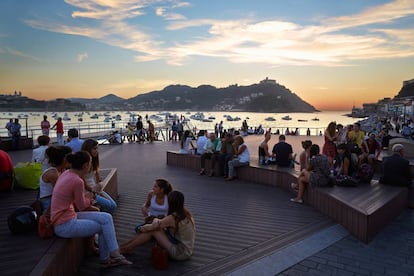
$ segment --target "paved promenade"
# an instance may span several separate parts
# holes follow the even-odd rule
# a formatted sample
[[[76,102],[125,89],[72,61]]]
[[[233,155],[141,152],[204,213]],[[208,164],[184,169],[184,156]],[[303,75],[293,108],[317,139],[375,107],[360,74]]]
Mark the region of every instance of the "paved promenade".
[[[407,209],[400,217],[384,230],[368,245],[361,243],[340,226],[308,206],[291,203],[288,199],[293,195],[281,189],[241,181],[225,182],[222,178],[214,177],[200,176],[195,172],[166,165],[166,150],[178,150],[179,143],[158,142],[151,144],[125,144],[118,146],[100,146],[101,168],[118,167],[119,197],[119,207],[113,215],[120,244],[132,236],[135,224],[143,219],[140,213],[140,209],[155,178],[166,178],[173,184],[175,189],[183,191],[186,197],[186,205],[194,214],[197,228],[196,241],[193,258],[185,262],[171,262],[168,271],[156,271],[150,267],[150,246],[140,248],[129,258],[135,263],[132,265],[103,270],[99,268],[97,257],[91,257],[85,260],[80,269],[79,275],[252,275],[414,275],[414,211]],[[257,146],[263,137],[249,136],[246,140],[253,156],[257,156]],[[288,136],[286,140],[292,144],[296,153],[300,153],[300,142],[308,137],[294,137]],[[28,151],[11,153],[14,163],[25,160],[30,155]],[[311,136],[311,140],[322,146],[322,137]],[[276,141],[276,136],[268,143],[271,148]]]

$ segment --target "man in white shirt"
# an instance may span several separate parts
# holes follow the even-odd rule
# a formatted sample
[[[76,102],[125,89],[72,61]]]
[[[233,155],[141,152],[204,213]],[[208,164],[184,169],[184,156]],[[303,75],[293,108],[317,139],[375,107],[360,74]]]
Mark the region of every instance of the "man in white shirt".
[[[37,138],[38,145],[40,146],[32,150],[32,162],[42,163],[42,172],[46,170],[49,167],[48,160],[45,154],[46,149],[49,147],[50,140],[49,136],[43,135],[42,135]]]
[[[200,175],[204,175],[205,173],[205,159],[210,159],[211,161],[211,169],[209,175],[209,176],[213,176],[214,174],[215,165],[216,161],[217,160],[221,150],[221,143],[220,139],[216,138],[216,134],[214,132],[210,133],[209,138],[206,142],[204,146],[204,152],[201,157],[201,168]]]
[[[207,131],[205,130],[200,130],[198,134],[197,143],[197,155],[203,155],[205,151],[204,148],[205,145],[208,139],[207,136]]]

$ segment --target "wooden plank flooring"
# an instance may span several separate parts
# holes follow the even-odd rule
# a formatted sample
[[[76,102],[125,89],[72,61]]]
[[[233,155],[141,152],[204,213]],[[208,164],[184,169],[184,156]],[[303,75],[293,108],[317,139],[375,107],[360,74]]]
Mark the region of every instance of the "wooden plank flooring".
[[[199,176],[195,171],[166,166],[166,150],[178,148],[178,144],[156,143],[143,145],[135,144],[125,144],[121,146],[100,146],[101,168],[118,167],[119,208],[113,213],[119,243],[127,241],[134,233],[134,226],[143,220],[140,209],[156,178],[166,178],[173,184],[174,188],[183,192],[186,198],[186,205],[194,215],[197,229],[194,254],[191,260],[182,262],[171,261],[167,271],[158,271],[151,268],[150,251],[150,244],[137,249],[130,258],[134,263],[133,265],[106,269],[100,269],[97,257],[88,257],[79,268],[79,275],[195,275],[224,274],[245,263],[251,262],[264,256],[275,250],[333,224],[331,220],[308,206],[295,204],[288,201],[292,194],[281,189],[239,181],[227,182],[218,177]],[[50,242],[40,240],[36,233],[16,237],[10,234],[5,223],[0,225],[0,267],[3,275],[27,275],[46,251]],[[28,204],[36,197],[36,190],[1,194],[0,219],[4,221],[8,214],[18,206]],[[15,159],[25,159],[24,154],[20,153]]]
[[[116,210],[114,217],[119,243],[125,242],[134,234],[133,230],[136,223],[142,221],[140,209],[146,198],[147,192],[151,189],[155,178],[163,177],[169,180],[176,189],[184,192],[187,206],[192,212],[195,218],[197,228],[194,254],[191,260],[183,262],[171,261],[168,272],[157,271],[152,268],[150,262],[150,245],[139,248],[130,258],[135,264],[102,271],[97,264],[98,260],[94,257],[88,258],[80,268],[80,275],[114,275],[180,275],[184,274],[195,275],[221,274],[229,271],[242,264],[262,257],[292,241],[300,239],[333,223],[330,219],[307,206],[294,204],[289,201],[291,194],[281,189],[238,181],[226,182],[221,178],[215,177],[200,176],[193,171],[167,166],[165,158],[166,144],[142,145],[131,145],[127,144],[117,150],[116,154],[127,158],[104,159],[103,167],[113,167],[116,163],[118,169],[119,197],[118,202],[120,207]]]

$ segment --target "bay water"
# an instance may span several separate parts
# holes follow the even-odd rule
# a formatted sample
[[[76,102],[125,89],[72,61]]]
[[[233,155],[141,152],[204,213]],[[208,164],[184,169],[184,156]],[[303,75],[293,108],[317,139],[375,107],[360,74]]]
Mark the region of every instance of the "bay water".
[[[214,125],[223,121],[224,129],[234,128],[240,129],[245,119],[249,127],[255,128],[261,125],[265,129],[271,128],[273,134],[277,129],[283,134],[288,127],[291,132],[297,128],[300,135],[305,135],[308,127],[312,135],[319,135],[321,131],[323,133],[329,122],[333,121],[345,125],[352,124],[361,119],[345,116],[350,111],[324,111],[312,113],[265,113],[243,112],[201,112],[206,121],[191,119],[189,118],[197,112],[175,111],[168,111],[169,114],[178,118],[186,118],[190,127],[198,129],[214,130]],[[41,133],[40,128],[40,124],[43,119],[43,115],[47,115],[52,126],[56,121],[57,117],[66,117],[70,119],[63,121],[65,132],[71,128],[75,128],[82,129],[84,133],[90,130],[91,132],[115,129],[125,129],[126,124],[138,116],[142,116],[144,123],[144,128],[147,127],[146,118],[147,116],[156,127],[165,127],[166,111],[81,111],[76,112],[0,112],[0,124],[4,124],[0,129],[0,136],[7,136],[7,131],[4,127],[10,119],[18,118],[22,126],[22,135],[26,135],[26,130],[28,135],[35,138]],[[55,131],[51,130],[51,137],[55,137]],[[82,117],[82,121],[79,121],[79,117]],[[105,121],[106,116],[110,118]]]

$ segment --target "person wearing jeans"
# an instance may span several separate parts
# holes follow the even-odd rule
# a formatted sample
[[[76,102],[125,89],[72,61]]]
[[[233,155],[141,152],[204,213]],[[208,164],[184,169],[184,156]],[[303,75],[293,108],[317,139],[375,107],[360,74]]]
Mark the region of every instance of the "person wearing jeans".
[[[248,166],[250,161],[250,155],[249,150],[247,144],[244,143],[244,139],[240,136],[236,136],[234,139],[235,156],[232,160],[228,161],[228,177],[225,179],[228,181],[235,179],[235,172],[234,167]]]
[[[53,190],[51,206],[51,220],[54,225],[55,235],[65,238],[90,237],[99,234],[99,250],[100,260],[102,267],[108,267],[133,264],[120,254],[111,213],[100,212],[97,207],[92,206],[95,200],[84,196],[84,177],[90,170],[92,161],[90,154],[84,151],[80,151],[66,156],[67,162],[71,165],[71,169],[67,170],[61,174],[57,181]],[[75,213],[75,208],[80,211]]]

